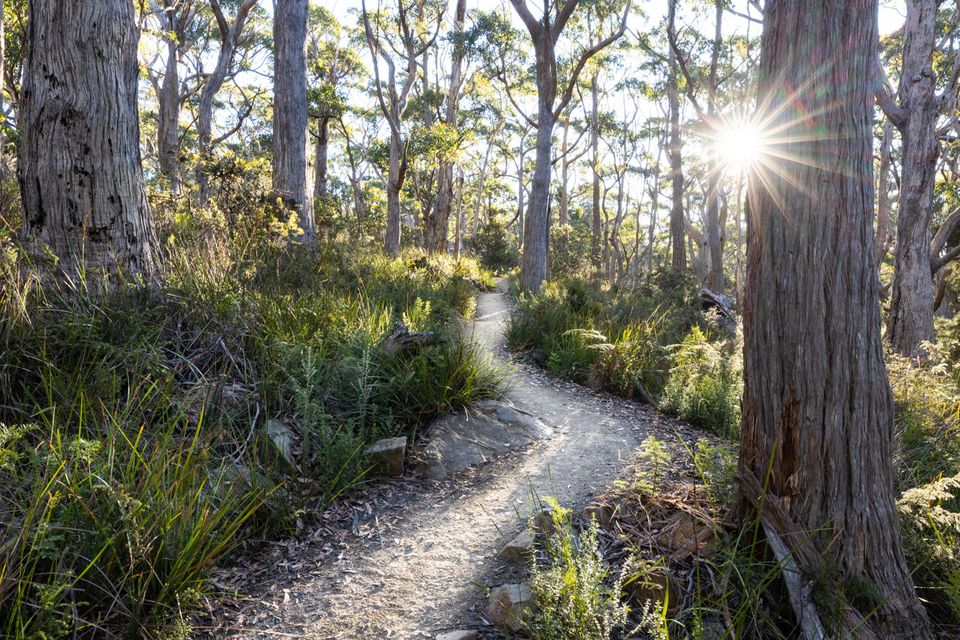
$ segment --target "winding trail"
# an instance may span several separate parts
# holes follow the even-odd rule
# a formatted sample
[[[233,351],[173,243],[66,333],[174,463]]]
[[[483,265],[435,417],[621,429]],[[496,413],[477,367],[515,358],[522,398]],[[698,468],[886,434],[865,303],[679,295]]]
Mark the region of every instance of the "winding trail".
[[[514,454],[481,468],[471,483],[454,481],[448,491],[426,489],[401,507],[396,526],[383,536],[377,549],[357,545],[326,561],[283,592],[283,612],[271,627],[261,618],[256,627],[232,637],[251,638],[293,637],[315,639],[432,638],[446,630],[483,627],[482,613],[486,587],[494,587],[517,577],[517,568],[496,558],[501,546],[520,531],[535,502],[533,495],[556,496],[565,507],[580,507],[597,492],[609,485],[628,463],[637,444],[649,434],[678,445],[677,434],[693,433],[649,408],[620,399],[591,393],[579,386],[554,380],[532,367],[510,363],[501,343],[511,307],[502,281],[494,292],[480,294],[476,318],[468,327],[475,340],[512,370],[506,398],[557,429],[555,437],[521,454]]]

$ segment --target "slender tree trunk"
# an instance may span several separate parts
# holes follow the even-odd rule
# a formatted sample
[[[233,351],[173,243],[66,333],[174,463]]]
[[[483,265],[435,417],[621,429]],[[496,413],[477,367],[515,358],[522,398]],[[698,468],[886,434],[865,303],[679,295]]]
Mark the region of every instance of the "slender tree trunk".
[[[720,171],[716,150],[711,148],[709,164],[711,168],[707,180],[707,198],[705,223],[709,258],[706,286],[716,293],[722,293],[724,289],[723,254],[722,233],[719,212],[719,199]],[[722,42],[722,29],[723,3],[718,0],[715,4],[715,30],[710,69],[708,114],[713,117],[716,113],[716,95],[719,58]]]
[[[668,95],[670,126],[670,153],[672,200],[670,219],[670,230],[672,250],[672,267],[679,270],[686,270],[686,248],[684,238],[684,180],[682,162],[682,143],[680,127],[680,108],[678,82],[678,66],[675,53],[671,46],[669,56],[670,77],[668,84]],[[672,25],[676,0],[671,0],[669,7]]]
[[[658,169],[655,179],[653,190],[651,194],[651,209],[648,234],[647,274],[652,273],[654,268],[654,246],[659,204],[660,178],[660,173]]]
[[[318,120],[318,127],[315,147],[313,196],[315,202],[319,202],[328,196],[328,158],[329,136],[329,117],[322,115]]]
[[[889,191],[889,183],[893,130],[893,125],[889,121],[885,123],[880,153],[878,184],[878,195],[876,237],[875,243],[876,247],[876,259],[878,266],[883,262],[889,249],[888,245],[889,239],[889,208],[890,204]]]
[[[309,243],[315,241],[316,231],[313,211],[307,198],[306,177],[306,139],[308,123],[305,49],[308,1],[304,0],[277,0],[274,19],[274,49],[275,69],[273,123],[273,190],[276,196],[282,199],[286,207],[297,213],[304,240]]]
[[[592,195],[591,260],[595,269],[599,269],[601,258],[601,218],[600,191],[599,118],[598,73],[595,73],[591,79],[591,143]]]
[[[460,174],[457,180],[457,197],[456,212],[455,235],[455,256],[458,260],[461,256],[462,248],[463,228],[465,223],[464,216],[463,200],[464,192],[464,175],[461,168]]]
[[[401,219],[400,192],[402,188],[401,163],[402,143],[398,132],[392,132],[390,139],[389,161],[387,190],[387,215],[384,247],[387,254],[397,258],[400,254],[401,242]]]
[[[428,237],[429,243],[428,249],[432,252],[447,253],[449,222],[453,198],[453,158],[444,160],[439,169],[439,189],[437,203]],[[466,0],[457,0],[454,17],[454,27],[453,34],[454,44],[448,93],[447,92],[445,122],[448,127],[457,130],[458,124],[459,103],[462,80],[462,62],[465,50],[460,41],[464,28],[466,5]]]
[[[483,163],[480,170],[476,198],[474,204],[474,210],[472,230],[472,240],[475,246],[478,237],[479,221],[482,205],[485,188],[485,182],[489,167],[490,158],[493,145],[489,144],[486,149]]]
[[[932,59],[936,36],[937,0],[908,0],[904,37],[903,68],[899,91],[901,103],[906,119],[901,128],[903,143],[902,177],[895,249],[895,265],[887,329],[887,338],[894,350],[902,355],[915,356],[920,355],[922,342],[934,340],[933,309],[934,296],[931,271],[930,248],[936,162],[939,151],[935,128],[937,109]]]
[[[892,452],[893,405],[881,348],[878,278],[871,221],[874,213],[872,136],[873,70],[877,52],[877,0],[779,0],[765,5],[758,104],[769,105],[767,115],[781,142],[767,160],[775,165],[761,179],[751,175],[748,208],[747,281],[744,312],[744,390],[740,470],[746,488],[750,477],[768,511],[778,507],[791,522],[790,546],[814,549],[798,556],[804,576],[818,573],[818,566],[838,569],[844,579],[864,580],[876,588],[880,597],[874,610],[862,612],[881,638],[932,638],[928,620],[917,598],[901,546],[900,527],[895,505]]]
[[[139,72],[137,56],[138,43],[133,4],[126,0],[35,0],[29,3],[29,33],[19,117],[22,133],[20,181],[24,212],[24,230],[28,237],[40,237],[61,260],[61,268],[71,272],[83,267],[118,269],[152,276],[157,263],[152,219],[145,193],[141,161],[137,97]]]
[[[170,32],[167,36],[167,57],[163,80],[160,88],[158,129],[157,133],[159,169],[167,182],[172,196],[179,196],[181,189],[179,158],[180,151],[179,132],[180,102],[180,80],[179,76],[180,48],[174,25],[168,25]],[[172,17],[167,18],[172,22]]]
[[[561,180],[560,199],[558,217],[558,221],[560,225],[565,225],[569,224],[569,171],[570,163],[567,156],[569,152],[568,143],[568,137],[570,125],[569,117],[569,113],[564,116],[562,140]]]
[[[205,79],[199,97],[197,129],[199,157],[195,172],[198,186],[198,201],[201,206],[206,204],[210,195],[209,175],[206,166],[211,160],[213,143],[212,134],[214,99],[222,87],[231,69],[239,37],[243,30],[247,17],[258,0],[244,0],[237,9],[233,22],[229,22],[224,15],[219,2],[210,2],[214,11],[220,35],[220,47],[214,69]]]

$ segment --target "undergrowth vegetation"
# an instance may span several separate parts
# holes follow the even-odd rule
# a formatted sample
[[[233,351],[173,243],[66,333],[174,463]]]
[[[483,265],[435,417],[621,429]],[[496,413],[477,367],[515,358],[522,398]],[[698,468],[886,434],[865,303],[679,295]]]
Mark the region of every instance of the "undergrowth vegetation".
[[[537,296],[515,292],[517,302],[508,336],[510,347],[557,375],[602,390],[645,402],[719,436],[715,443],[704,441],[688,453],[708,502],[709,522],[718,521],[738,501],[734,471],[740,424],[740,399],[743,387],[741,338],[722,331],[710,312],[702,313],[695,281],[661,270],[636,288],[599,288],[593,283],[573,277],[547,282]],[[960,333],[951,319],[938,327],[939,343],[929,346],[930,359],[921,362],[887,354],[886,360],[895,402],[896,467],[905,545],[918,590],[938,630],[952,635],[960,628],[960,418]],[[712,576],[709,589],[699,587],[688,594],[682,614],[674,611],[670,624],[643,624],[649,634],[666,633],[671,628],[693,637],[705,637],[703,621],[726,609],[738,637],[789,637],[788,628],[770,597],[779,581],[779,568],[762,550],[763,533],[738,526],[719,531],[698,576]],[[652,497],[663,491],[664,471],[672,465],[669,454],[656,442],[645,442],[641,448],[644,471],[621,489]],[[554,558],[551,562],[560,566],[573,566],[585,559]],[[857,594],[843,593],[847,601],[856,602]],[[716,589],[716,576],[722,576],[722,588]],[[829,588],[848,590],[850,585],[836,585]],[[541,569],[539,576],[555,575]]]
[[[243,541],[292,528],[365,476],[363,447],[379,437],[414,434],[435,415],[496,393],[502,374],[460,335],[458,317],[473,315],[476,288],[492,286],[490,275],[471,261],[408,254],[394,261],[362,248],[329,244],[312,253],[289,241],[289,223],[267,213],[245,217],[243,226],[225,224],[223,214],[181,216],[170,212],[165,220],[165,272],[158,287],[127,281],[102,285],[99,277],[52,286],[47,265],[32,264],[7,230],[0,243],[0,636],[27,638],[184,636],[213,566]],[[421,348],[391,354],[382,344],[398,321],[433,338]]]

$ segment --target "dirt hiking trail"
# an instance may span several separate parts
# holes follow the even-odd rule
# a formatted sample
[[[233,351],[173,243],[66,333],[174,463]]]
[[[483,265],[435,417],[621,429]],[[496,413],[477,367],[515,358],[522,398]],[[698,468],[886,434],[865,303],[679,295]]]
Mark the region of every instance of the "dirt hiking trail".
[[[475,320],[467,328],[477,342],[510,371],[506,399],[555,428],[555,436],[528,450],[480,467],[472,477],[444,484],[422,481],[423,486],[400,507],[391,527],[377,533],[377,544],[356,544],[321,561],[284,585],[265,585],[260,605],[273,598],[269,613],[244,612],[235,622],[233,638],[382,639],[430,638],[452,629],[481,629],[486,625],[482,615],[488,589],[516,579],[523,569],[496,557],[504,544],[521,531],[537,502],[532,495],[556,496],[564,507],[581,508],[590,497],[609,485],[627,465],[638,443],[650,434],[666,442],[672,451],[682,451],[676,433],[696,439],[695,432],[657,414],[652,409],[552,379],[533,367],[511,363],[503,348],[504,329],[511,310],[505,281],[500,281],[495,292],[480,293]]]

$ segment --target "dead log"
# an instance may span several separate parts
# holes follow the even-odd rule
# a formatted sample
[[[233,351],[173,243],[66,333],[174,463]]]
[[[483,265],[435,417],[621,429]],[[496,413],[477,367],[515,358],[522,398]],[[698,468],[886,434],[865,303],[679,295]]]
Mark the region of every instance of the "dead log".
[[[396,357],[402,354],[417,351],[426,346],[436,344],[437,338],[435,334],[431,331],[419,332],[410,332],[408,327],[404,323],[398,322],[395,326],[394,330],[383,340],[381,347],[384,352],[391,356]]]
[[[700,292],[701,309],[705,312],[712,312],[716,313],[721,329],[735,335],[739,323],[732,310],[732,303],[725,295],[714,292],[704,287]]]

